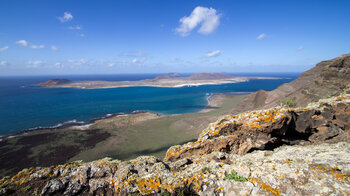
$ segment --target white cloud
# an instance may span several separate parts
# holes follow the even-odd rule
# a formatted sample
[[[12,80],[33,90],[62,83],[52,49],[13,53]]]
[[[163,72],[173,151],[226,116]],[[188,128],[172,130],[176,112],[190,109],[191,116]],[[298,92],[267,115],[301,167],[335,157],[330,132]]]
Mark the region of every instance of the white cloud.
[[[221,51],[219,50],[214,50],[216,51],[211,51],[206,54],[206,57],[210,58],[211,57],[215,57],[220,55],[221,53]]]
[[[135,58],[131,60],[131,63],[136,64],[144,63],[145,61],[145,59],[141,59]]]
[[[78,25],[74,26],[71,26],[67,28],[70,30],[82,30],[82,27]]]
[[[16,41],[15,43],[21,45],[25,47],[28,47],[34,49],[41,49],[45,47],[44,45],[35,45],[30,43],[25,40],[18,40],[20,41]]]
[[[215,9],[205,7],[197,6],[192,12],[190,16],[185,16],[180,19],[180,23],[181,23],[179,27],[175,29],[176,33],[177,33],[182,36],[186,36],[190,34],[191,31],[199,25],[200,27],[198,31],[198,33],[205,34],[209,34],[213,33],[218,26],[220,22],[220,15],[217,14]]]
[[[0,52],[2,52],[6,51],[9,47],[7,46],[3,46],[5,47],[0,48]]]
[[[256,39],[260,39],[259,40],[267,37],[267,35],[263,33],[261,34],[260,35],[256,37]]]
[[[85,34],[81,33],[83,34],[79,34],[80,37],[85,37]]]
[[[38,68],[41,64],[45,63],[44,62],[40,60],[35,60],[37,61],[28,61],[28,66],[26,67],[34,68]]]
[[[305,47],[303,46],[301,46],[297,48],[298,51],[302,51]]]
[[[44,45],[29,45],[30,48],[35,49],[41,49],[45,47]]]
[[[63,23],[69,21],[73,19],[73,17],[71,13],[69,12],[64,12],[64,15],[61,17],[57,17],[59,21]]]
[[[107,64],[109,67],[113,67],[118,63],[115,62],[111,62]]]
[[[51,48],[51,50],[56,51],[59,49],[54,45],[52,45]]]
[[[28,46],[28,42],[25,40],[20,40],[15,43],[26,47]]]
[[[88,60],[83,58],[82,59],[74,60],[68,60],[68,62],[73,64],[76,65],[82,65],[88,63]]]
[[[7,65],[7,61],[0,61],[0,66],[6,66]]]
[[[59,62],[57,62],[53,65],[56,67],[61,68],[65,66],[61,63]]]

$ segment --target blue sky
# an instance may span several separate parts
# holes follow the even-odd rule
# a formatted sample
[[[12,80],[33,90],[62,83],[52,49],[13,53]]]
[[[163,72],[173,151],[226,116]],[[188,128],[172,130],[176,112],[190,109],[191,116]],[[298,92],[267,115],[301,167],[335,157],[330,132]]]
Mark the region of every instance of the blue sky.
[[[112,1],[100,0],[0,0],[0,75],[41,75],[64,74],[108,74],[121,73],[216,72],[301,72],[310,68],[320,61],[329,59],[350,52],[350,0],[325,0],[293,0],[289,1],[273,0],[164,0],[116,0]]]

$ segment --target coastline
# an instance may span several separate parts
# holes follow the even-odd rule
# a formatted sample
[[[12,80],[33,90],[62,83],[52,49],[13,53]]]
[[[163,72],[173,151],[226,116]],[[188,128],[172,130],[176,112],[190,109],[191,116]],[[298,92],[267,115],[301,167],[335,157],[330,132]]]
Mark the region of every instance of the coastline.
[[[136,110],[129,113],[120,112],[118,113],[111,113],[104,116],[93,118],[87,121],[88,122],[82,121],[78,121],[75,119],[59,123],[55,125],[45,127],[41,126],[25,129],[13,134],[4,135],[0,136],[0,142],[7,138],[11,138],[19,136],[27,135],[34,132],[45,130],[52,130],[69,129],[86,130],[92,125],[102,120],[114,118],[120,116],[126,116],[124,115],[131,116],[137,114],[143,113],[147,113],[160,116],[173,116],[184,115],[182,114],[173,114],[163,115],[155,112],[151,112],[144,110]],[[221,104],[224,97],[231,96],[244,95],[250,93],[232,92],[226,93],[214,93],[210,94],[207,98],[208,103],[206,107],[199,111],[190,114],[195,114],[206,113],[211,111],[216,108]]]
[[[143,155],[150,155],[162,158],[170,146],[186,143],[196,139],[203,129],[213,122],[219,117],[229,113],[232,108],[246,96],[239,93],[231,97],[232,93],[221,93],[208,96],[209,102],[208,106],[200,111],[195,113],[191,113],[168,115],[163,115],[142,111],[137,111],[132,114],[110,114],[99,118],[91,119],[89,124],[69,126],[61,128],[33,130],[6,136],[5,138],[0,138],[0,158],[6,160],[0,164],[0,176],[11,175],[25,168],[34,166],[43,167],[78,160],[89,161],[107,157],[123,160],[128,160]],[[14,158],[10,160],[5,158],[9,156]]]

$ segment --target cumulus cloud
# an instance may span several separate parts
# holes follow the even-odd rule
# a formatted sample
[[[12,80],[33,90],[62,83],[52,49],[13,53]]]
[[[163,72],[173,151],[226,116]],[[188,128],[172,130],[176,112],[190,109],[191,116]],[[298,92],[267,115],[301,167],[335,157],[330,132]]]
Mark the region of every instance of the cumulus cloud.
[[[255,38],[259,40],[262,39],[266,38],[267,36],[267,35],[263,33],[259,35]]]
[[[302,51],[305,47],[303,46],[301,46],[297,48],[298,51]]]
[[[3,46],[5,47],[0,48],[0,52],[2,52],[6,51],[9,47],[7,46]]]
[[[213,50],[215,51],[211,51],[206,54],[206,57],[209,58],[219,56],[222,52],[219,50]]]
[[[34,49],[41,49],[45,47],[44,45],[35,45],[30,43],[25,40],[18,40],[20,41],[16,41],[15,43],[21,45],[25,47],[28,47]]]
[[[57,17],[59,21],[63,23],[69,21],[73,19],[73,17],[71,13],[69,12],[64,12],[64,15],[61,17]]]
[[[181,25],[177,28],[175,30],[176,33],[182,36],[186,36],[189,35],[192,30],[198,26],[200,26],[198,32],[198,33],[205,34],[210,34],[214,32],[218,26],[220,22],[220,16],[221,15],[217,14],[216,9],[198,6],[191,12],[190,16],[181,17],[180,21]]]
[[[54,45],[52,45],[51,48],[52,51],[57,51],[59,49]]]
[[[82,27],[78,25],[74,26],[71,26],[67,28],[70,30],[82,30]]]
[[[20,40],[15,43],[26,47],[28,46],[28,42],[25,40]]]

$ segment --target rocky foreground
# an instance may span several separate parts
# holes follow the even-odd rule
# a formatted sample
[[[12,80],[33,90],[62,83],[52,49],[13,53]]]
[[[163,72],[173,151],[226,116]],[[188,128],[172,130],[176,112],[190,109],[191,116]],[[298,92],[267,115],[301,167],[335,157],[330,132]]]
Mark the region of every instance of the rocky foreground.
[[[122,162],[118,160],[106,159],[86,163],[80,162],[73,162],[62,165],[43,168],[36,167],[23,170],[13,177],[6,177],[0,180],[0,194],[33,195],[155,195],[294,195],[328,195],[332,194],[341,195],[350,195],[350,94],[348,90],[340,96],[322,100],[302,108],[277,107],[266,110],[258,110],[235,115],[228,115],[214,123],[204,130],[196,142],[191,142],[184,145],[171,147],[163,161],[151,156],[141,156],[136,159]]]

